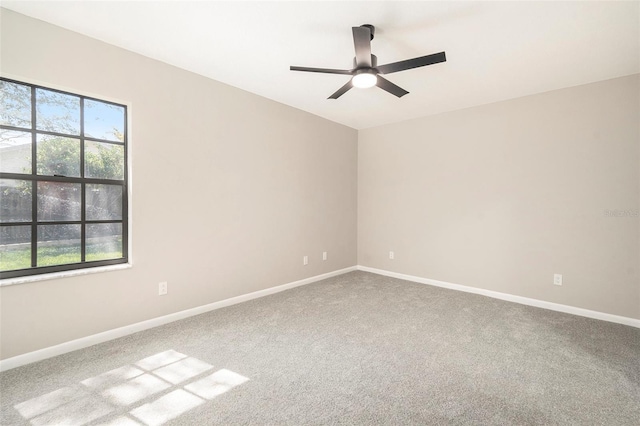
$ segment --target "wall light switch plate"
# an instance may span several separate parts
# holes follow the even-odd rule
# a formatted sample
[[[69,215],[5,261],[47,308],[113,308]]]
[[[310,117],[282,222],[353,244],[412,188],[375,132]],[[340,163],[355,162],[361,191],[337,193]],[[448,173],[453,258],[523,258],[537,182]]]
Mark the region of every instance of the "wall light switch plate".
[[[308,256],[304,256],[303,259],[303,265],[308,265]]]

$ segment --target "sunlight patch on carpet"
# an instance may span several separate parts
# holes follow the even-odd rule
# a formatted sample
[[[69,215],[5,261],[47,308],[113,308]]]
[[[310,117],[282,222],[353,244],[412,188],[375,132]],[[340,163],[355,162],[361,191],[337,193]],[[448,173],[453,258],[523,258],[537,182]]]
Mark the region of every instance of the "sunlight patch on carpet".
[[[74,386],[64,387],[20,403],[14,406],[21,416],[35,426],[52,425],[83,425],[102,420],[101,425],[122,426],[158,426],[178,417],[187,412],[248,381],[248,378],[227,369],[221,369],[210,375],[213,365],[173,350],[168,350],[145,358],[130,365],[123,366],[84,380]]]
[[[141,420],[148,426],[159,426],[175,418],[205,402],[206,401],[182,389],[178,389],[164,396],[153,402],[141,406],[131,411],[132,415]]]
[[[212,399],[249,380],[249,379],[241,375],[225,369],[223,369],[216,372],[211,375],[185,386],[185,389],[199,396],[208,400]]]

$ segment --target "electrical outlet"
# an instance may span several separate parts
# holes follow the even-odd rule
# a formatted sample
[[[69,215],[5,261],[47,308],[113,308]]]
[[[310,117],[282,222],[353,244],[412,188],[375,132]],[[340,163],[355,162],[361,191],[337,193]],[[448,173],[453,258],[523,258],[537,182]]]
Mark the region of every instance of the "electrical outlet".
[[[562,275],[560,274],[554,274],[554,279],[553,284],[559,286],[563,285],[562,284]]]
[[[160,282],[158,286],[158,294],[161,295],[166,295],[168,291],[168,283],[166,282]]]
[[[389,259],[393,260],[394,258],[394,251],[390,251],[389,254]]]
[[[323,252],[322,257],[323,261],[326,261],[327,259],[327,252],[325,252],[327,251]]]
[[[303,259],[303,265],[308,265],[308,256],[304,256]]]

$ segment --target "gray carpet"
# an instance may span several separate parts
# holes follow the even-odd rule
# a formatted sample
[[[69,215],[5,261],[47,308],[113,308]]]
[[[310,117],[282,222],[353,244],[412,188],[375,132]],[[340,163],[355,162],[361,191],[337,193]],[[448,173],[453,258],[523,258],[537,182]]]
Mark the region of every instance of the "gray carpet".
[[[355,424],[359,425],[458,424],[579,424],[640,425],[640,329],[589,319],[360,272],[355,272],[212,312],[9,371],[1,374],[1,425],[45,424],[122,425],[286,425]]]

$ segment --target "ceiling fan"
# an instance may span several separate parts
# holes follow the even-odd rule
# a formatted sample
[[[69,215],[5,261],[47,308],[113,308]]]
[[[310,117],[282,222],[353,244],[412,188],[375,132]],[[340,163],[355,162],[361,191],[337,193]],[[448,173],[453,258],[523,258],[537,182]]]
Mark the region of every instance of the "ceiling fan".
[[[446,61],[445,52],[442,52],[420,57],[378,66],[376,56],[371,53],[371,41],[374,37],[375,27],[369,24],[365,24],[358,27],[352,27],[355,49],[354,68],[350,70],[315,68],[291,66],[289,70],[298,71],[351,75],[352,77],[347,83],[331,95],[328,99],[337,99],[353,87],[364,88],[376,86],[398,97],[402,97],[409,92],[382,77],[380,74],[388,74],[405,70],[434,64]]]

